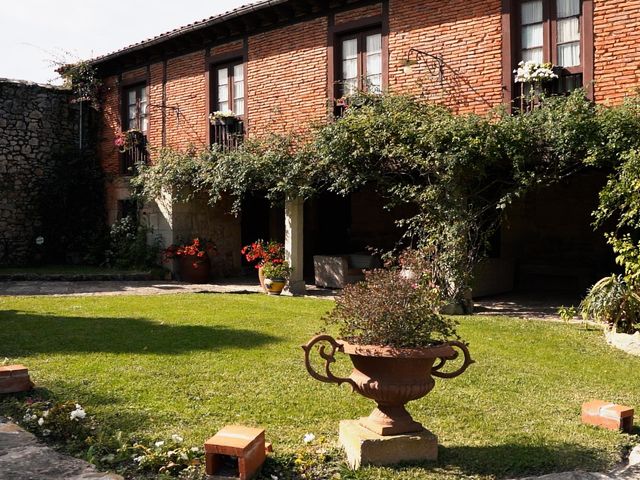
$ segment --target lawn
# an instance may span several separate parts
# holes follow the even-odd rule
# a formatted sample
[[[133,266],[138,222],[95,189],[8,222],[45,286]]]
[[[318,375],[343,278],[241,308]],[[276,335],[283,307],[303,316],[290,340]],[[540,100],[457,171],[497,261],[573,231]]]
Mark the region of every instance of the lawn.
[[[332,302],[314,299],[268,297],[263,295],[192,294],[148,297],[134,296],[90,297],[0,297],[0,358],[27,365],[36,383],[61,400],[77,400],[104,425],[127,434],[162,439],[174,433],[182,435],[189,444],[198,445],[224,425],[236,423],[264,427],[277,453],[287,456],[297,449],[305,432],[336,442],[338,421],[368,414],[374,404],[343,388],[316,382],[305,372],[301,346],[323,326],[320,318]],[[495,317],[461,317],[459,329],[477,362],[463,376],[452,380],[437,380],[435,390],[422,400],[408,404],[413,416],[440,437],[440,458],[437,463],[393,468],[366,468],[356,476],[363,479],[452,478],[505,478],[577,469],[604,471],[620,459],[621,450],[639,438],[580,425],[580,403],[593,398],[640,406],[640,360],[605,346],[601,332],[573,325]],[[348,370],[347,361],[338,366]]]

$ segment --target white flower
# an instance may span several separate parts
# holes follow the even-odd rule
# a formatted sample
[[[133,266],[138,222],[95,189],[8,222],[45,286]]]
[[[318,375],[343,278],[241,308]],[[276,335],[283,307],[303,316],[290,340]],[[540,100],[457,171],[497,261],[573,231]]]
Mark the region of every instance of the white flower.
[[[171,437],[172,441],[176,443],[182,443],[184,438],[176,434],[173,434]]]
[[[191,451],[194,452],[199,452],[199,448],[194,446],[195,447],[191,447]]]
[[[553,71],[553,66],[549,63],[539,63],[531,61],[523,62],[522,60],[518,65],[517,69],[512,72],[515,74],[515,81],[519,83],[527,83],[548,81],[559,77]]]
[[[311,433],[308,433],[304,435],[303,439],[304,443],[308,443],[312,442],[315,438],[315,435]]]
[[[78,421],[85,418],[86,417],[86,413],[82,407],[80,405],[76,404],[76,409],[71,412],[70,415],[70,419]]]
[[[134,458],[134,462],[139,463],[143,462],[144,456],[140,455],[142,456],[138,456]]]
[[[45,429],[42,431],[42,435],[45,436],[46,436],[50,435],[51,431],[49,429]]]
[[[39,426],[42,426],[45,422],[44,418],[40,417],[42,418],[39,418],[38,423]]]
[[[163,446],[165,442],[163,441],[158,441],[156,442],[155,443],[155,447],[159,448]]]
[[[274,480],[278,480],[279,478],[278,476],[274,475],[270,475],[271,479]]]
[[[45,417],[45,418],[49,416],[50,411],[48,410],[47,410],[43,412],[43,417]]]
[[[180,455],[180,459],[184,460],[188,460],[188,456],[186,452],[181,452]]]

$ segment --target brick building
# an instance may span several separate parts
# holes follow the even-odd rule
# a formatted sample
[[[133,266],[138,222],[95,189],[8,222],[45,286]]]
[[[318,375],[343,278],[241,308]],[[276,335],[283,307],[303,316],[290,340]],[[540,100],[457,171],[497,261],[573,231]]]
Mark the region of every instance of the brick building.
[[[181,149],[234,139],[239,127],[243,135],[258,136],[273,132],[305,132],[313,122],[327,121],[337,99],[354,88],[409,93],[449,106],[453,111],[482,113],[497,105],[512,102],[517,94],[512,71],[521,59],[549,61],[564,68],[554,88],[559,92],[585,85],[595,102],[620,103],[640,82],[640,0],[330,0],[265,0],[155,37],[94,60],[108,89],[99,152],[104,169],[110,176],[108,188],[108,213],[112,222],[127,209],[127,173],[133,159],[118,152],[113,142],[118,132],[134,127],[143,131],[149,148],[168,146]],[[259,198],[249,199],[241,217],[230,216],[224,203],[213,208],[201,204],[181,205],[166,201],[145,209],[152,223],[169,244],[178,235],[201,234],[215,239],[223,254],[215,260],[219,271],[227,274],[241,268],[240,245],[259,236],[286,237],[290,259],[309,273],[311,254],[364,249],[366,240],[376,238],[382,248],[394,240],[393,216],[378,207],[376,198],[364,191],[347,199],[325,198],[303,204],[293,201],[287,204],[287,229],[280,209],[271,209]],[[529,280],[570,276],[582,285],[604,267],[606,246],[590,229],[589,213],[602,178],[590,175],[548,191],[535,193],[535,199],[516,206],[501,233],[501,253],[486,267],[489,277],[503,280],[478,291],[488,293],[509,288],[518,274],[529,275]],[[211,111],[232,110],[242,121],[232,127],[211,126],[207,118]],[[557,260],[569,252],[575,257],[564,273]],[[331,225],[333,241],[322,233]]]

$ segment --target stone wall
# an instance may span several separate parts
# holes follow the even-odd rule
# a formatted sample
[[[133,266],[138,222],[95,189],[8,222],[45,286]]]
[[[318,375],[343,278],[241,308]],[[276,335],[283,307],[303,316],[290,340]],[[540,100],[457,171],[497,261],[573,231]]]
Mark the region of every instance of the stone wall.
[[[54,168],[53,160],[57,154],[78,144],[78,106],[70,104],[70,92],[60,88],[26,82],[0,79],[0,264],[17,265],[29,263],[36,247],[35,242],[41,223],[38,213],[40,186]]]

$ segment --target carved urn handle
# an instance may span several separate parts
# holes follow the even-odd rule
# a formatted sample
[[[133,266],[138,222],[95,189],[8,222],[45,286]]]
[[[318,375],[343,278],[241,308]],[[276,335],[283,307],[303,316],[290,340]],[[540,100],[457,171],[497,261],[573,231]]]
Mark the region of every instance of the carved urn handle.
[[[337,377],[330,372],[330,365],[336,361],[335,356],[336,351],[342,351],[342,345],[331,336],[326,335],[318,335],[310,340],[307,344],[301,347],[305,352],[305,365],[308,372],[313,378],[322,382],[342,384],[347,382],[356,391],[356,384],[352,379]],[[330,350],[327,354],[327,345],[319,345],[319,355],[325,362],[325,374],[324,376],[315,371],[310,362],[310,356],[313,346],[321,342],[326,342],[331,346]]]
[[[454,378],[464,373],[469,366],[476,362],[471,357],[467,346],[465,343],[458,341],[448,341],[447,343],[453,348],[458,348],[464,354],[464,362],[458,369],[452,372],[443,372],[439,371],[446,363],[448,361],[454,360],[458,358],[459,352],[454,350],[454,353],[449,357],[440,357],[439,362],[432,367],[431,374],[436,377],[443,378]]]

